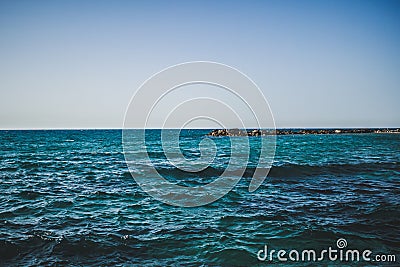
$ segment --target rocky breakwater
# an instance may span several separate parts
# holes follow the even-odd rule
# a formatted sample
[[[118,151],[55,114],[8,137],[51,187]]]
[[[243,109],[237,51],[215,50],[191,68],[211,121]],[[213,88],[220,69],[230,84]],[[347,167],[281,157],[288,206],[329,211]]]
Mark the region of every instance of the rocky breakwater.
[[[400,133],[400,128],[370,128],[334,129],[286,129],[266,130],[254,129],[248,130],[240,129],[234,128],[236,129],[216,129],[211,131],[207,136],[213,136],[217,137],[224,136],[263,136],[276,134],[277,135],[294,135],[317,134],[356,134],[379,133]]]
[[[262,136],[275,134],[275,131],[273,130],[264,130],[256,129],[248,130],[240,129],[234,128],[236,129],[217,129],[212,131],[207,135],[212,136],[217,136],[215,137],[222,136]]]

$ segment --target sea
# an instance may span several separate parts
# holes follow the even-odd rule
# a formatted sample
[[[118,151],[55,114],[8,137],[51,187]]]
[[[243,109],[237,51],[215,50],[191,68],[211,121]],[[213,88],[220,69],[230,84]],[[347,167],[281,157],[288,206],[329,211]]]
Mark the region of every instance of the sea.
[[[163,152],[158,130],[148,130],[147,136],[154,136],[145,149],[138,146],[132,165],[137,162],[136,170],[127,168],[122,143],[122,130],[2,130],[0,134],[0,266],[272,266],[400,266],[400,134],[360,134],[294,135],[277,136],[275,156],[268,176],[256,191],[248,192],[253,169],[251,165],[233,189],[223,197],[209,204],[197,207],[182,207],[165,204],[153,198],[136,183],[135,175],[151,178],[155,165],[158,172],[171,182],[191,186],[208,183],[222,175],[224,164],[219,164],[230,155],[226,151],[229,137],[207,137],[208,130],[183,130],[178,134],[185,157],[199,157],[199,143],[205,138],[210,138],[217,148],[216,158],[208,169],[199,174],[183,171],[173,166]],[[340,250],[346,255],[346,249],[360,251],[360,260],[340,259]],[[334,260],[326,255],[319,260],[320,251],[336,249],[338,257]],[[302,258],[303,250],[316,250],[317,259]],[[370,250],[367,260],[361,259],[361,252]],[[281,260],[276,257],[279,250],[287,251]],[[265,258],[266,250],[268,255],[275,250],[272,258]],[[385,261],[378,261],[376,255],[384,256]],[[288,254],[294,250],[300,252],[297,260],[295,252]],[[152,158],[150,162],[145,160],[150,154]]]

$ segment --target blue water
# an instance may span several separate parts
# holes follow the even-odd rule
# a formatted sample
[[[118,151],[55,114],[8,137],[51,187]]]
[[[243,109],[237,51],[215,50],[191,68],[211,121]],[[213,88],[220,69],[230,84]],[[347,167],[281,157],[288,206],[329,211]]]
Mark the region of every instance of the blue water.
[[[122,148],[120,130],[70,130],[66,131],[0,131],[0,265],[34,266],[41,265],[110,265],[169,266],[173,265],[252,266],[267,264],[257,260],[257,253],[266,244],[273,249],[321,249],[336,245],[337,238],[346,238],[349,248],[370,249],[375,253],[395,254],[399,258],[400,242],[400,134],[359,134],[278,136],[275,160],[268,177],[257,191],[249,194],[248,187],[252,170],[251,164],[243,177],[233,190],[221,199],[208,205],[195,208],[181,208],[167,205],[155,200],[138,187],[128,170]],[[229,151],[229,138],[213,138],[219,148],[213,167],[198,175],[171,168],[160,149],[159,139],[150,140],[148,148],[154,164],[168,180],[188,185],[210,182],[220,174]],[[186,157],[199,157],[198,144],[208,131],[204,130],[192,130],[181,132],[182,149]],[[142,148],[137,147],[137,175],[145,175],[152,166],[146,165]]]

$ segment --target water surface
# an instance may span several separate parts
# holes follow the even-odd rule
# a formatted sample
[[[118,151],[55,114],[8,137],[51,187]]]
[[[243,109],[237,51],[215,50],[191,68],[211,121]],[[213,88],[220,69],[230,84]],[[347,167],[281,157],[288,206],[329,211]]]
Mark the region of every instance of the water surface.
[[[197,208],[179,208],[160,203],[149,196],[138,186],[128,171],[122,150],[120,130],[69,130],[65,131],[0,131],[0,265],[93,265],[137,264],[141,266],[194,265],[248,266],[261,264],[255,254],[266,245],[276,249],[320,249],[335,245],[337,238],[345,238],[350,248],[371,249],[375,253],[400,254],[400,134],[358,134],[278,136],[274,165],[267,179],[256,192],[248,193],[252,165],[233,191],[217,202]],[[200,176],[187,174],[171,167],[160,149],[159,139],[155,138],[148,147],[153,163],[169,181],[191,186],[208,182],[216,178],[223,169],[225,160],[229,155],[229,138],[214,138],[218,146],[218,157],[213,166]],[[182,149],[187,157],[199,157],[198,143],[208,131],[192,130],[181,133]],[[138,146],[136,175],[145,175],[151,166],[146,164],[144,151]]]

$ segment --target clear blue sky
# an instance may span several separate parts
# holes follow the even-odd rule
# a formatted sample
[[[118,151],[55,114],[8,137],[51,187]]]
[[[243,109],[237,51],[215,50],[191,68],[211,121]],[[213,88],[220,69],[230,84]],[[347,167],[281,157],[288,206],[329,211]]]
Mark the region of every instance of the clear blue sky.
[[[0,1],[0,128],[121,128],[125,109],[133,93],[151,75],[170,65],[195,60],[215,61],[230,65],[244,72],[256,82],[267,97],[274,115],[277,127],[400,127],[400,1],[147,1]]]

